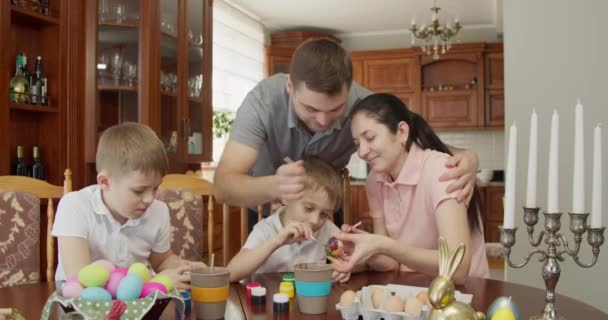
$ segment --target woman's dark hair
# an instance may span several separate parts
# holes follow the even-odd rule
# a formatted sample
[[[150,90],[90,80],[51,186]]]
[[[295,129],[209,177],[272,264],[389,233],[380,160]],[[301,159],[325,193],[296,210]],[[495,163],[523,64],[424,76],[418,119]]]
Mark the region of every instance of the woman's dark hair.
[[[409,152],[413,142],[423,149],[429,149],[453,155],[445,145],[422,117],[416,113],[409,110],[405,104],[397,97],[393,95],[384,93],[379,93],[370,95],[357,103],[351,112],[351,118],[360,113],[364,113],[387,127],[391,133],[396,134],[398,129],[399,124],[402,120],[407,123],[409,127],[409,131],[408,138],[405,144],[405,149]],[[475,187],[467,212],[467,219],[471,231],[480,231],[479,196],[477,189]]]

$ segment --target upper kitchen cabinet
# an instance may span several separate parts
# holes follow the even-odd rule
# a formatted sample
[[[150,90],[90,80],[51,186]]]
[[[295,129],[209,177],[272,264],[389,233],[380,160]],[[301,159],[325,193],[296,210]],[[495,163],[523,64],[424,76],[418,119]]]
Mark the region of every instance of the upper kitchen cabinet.
[[[164,144],[170,160],[171,172],[180,172],[200,166],[200,162],[211,160],[211,116],[211,54],[212,0],[98,0],[87,1],[86,38],[86,76],[85,159],[88,165],[88,181],[94,176],[95,153],[98,137],[107,127],[127,121],[144,123],[155,130]]]
[[[485,125],[491,127],[504,127],[504,69],[503,48],[503,44],[492,44],[487,47],[485,55],[485,72],[486,76],[485,101]]]
[[[421,56],[422,72],[422,114],[432,127],[439,129],[444,128],[470,128],[483,127],[484,123],[483,101],[484,85],[484,64],[483,56],[484,44],[467,44],[455,46],[446,54],[442,55],[437,60],[425,55]]]
[[[420,88],[420,64],[418,55],[411,50],[406,50],[399,49],[395,50],[365,51],[353,52],[352,55],[354,70],[354,77],[357,82],[359,76],[358,71],[361,78],[360,82],[363,86],[372,91],[378,93],[390,93],[395,95],[401,99],[410,109],[416,112],[420,112],[419,100]],[[356,70],[359,66],[360,71]]]

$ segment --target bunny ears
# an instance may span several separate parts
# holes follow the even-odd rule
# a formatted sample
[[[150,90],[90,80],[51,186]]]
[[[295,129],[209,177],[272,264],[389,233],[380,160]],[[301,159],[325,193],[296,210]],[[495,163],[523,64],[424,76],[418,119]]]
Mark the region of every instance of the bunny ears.
[[[457,270],[461,263],[463,259],[465,251],[465,245],[462,243],[460,243],[452,256],[450,258],[448,247],[446,240],[442,237],[439,238],[439,275],[446,277],[450,280],[454,274]]]

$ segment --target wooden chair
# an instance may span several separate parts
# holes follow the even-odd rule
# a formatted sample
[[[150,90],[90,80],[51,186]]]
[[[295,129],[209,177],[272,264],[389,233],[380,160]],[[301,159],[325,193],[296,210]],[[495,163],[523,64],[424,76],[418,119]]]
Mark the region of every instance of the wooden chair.
[[[37,238],[35,244],[30,241],[24,241],[12,247],[5,242],[8,251],[2,254],[9,270],[14,268],[26,258],[27,254],[31,254],[31,249],[38,252],[40,245],[40,199],[48,199],[47,205],[46,250],[46,281],[53,281],[55,270],[55,240],[51,233],[53,225],[55,212],[54,199],[59,199],[66,193],[72,191],[72,173],[70,169],[66,169],[64,173],[64,182],[63,186],[52,185],[47,182],[24,176],[0,176],[0,199],[5,205],[8,200],[8,209],[0,210],[4,216],[2,225],[7,226],[6,222],[13,221],[14,223],[9,232],[18,233],[19,227],[23,227],[28,236],[37,233]],[[31,224],[26,227],[24,217],[17,213],[22,213],[32,219],[26,222]],[[38,216],[34,217],[24,212],[27,210],[31,213],[37,210]],[[8,241],[3,236],[0,241]],[[19,252],[9,252],[15,249]],[[31,230],[27,227],[37,228]],[[20,203],[20,199],[25,200]]]
[[[213,195],[213,183],[202,178],[194,172],[188,172],[185,174],[170,174],[165,176],[159,188],[160,191],[165,190],[188,190],[202,197],[202,201],[207,200],[207,240],[208,260],[211,256],[214,251],[215,218],[214,213],[216,205]],[[222,204],[222,262],[224,266],[229,262],[230,256],[229,248],[230,242],[230,208],[227,204]],[[240,217],[241,221],[240,228],[240,245],[242,246],[247,238],[248,234],[248,215],[247,208],[240,208]],[[204,213],[204,208],[201,208],[201,218]],[[175,253],[178,248],[172,248]],[[199,241],[204,242],[201,237]],[[199,254],[203,255],[202,250]],[[258,218],[261,219],[261,213]]]
[[[350,180],[349,171],[347,168],[344,168],[340,171],[340,175],[342,179],[342,189],[343,193],[342,202],[342,208],[344,220],[344,224],[352,225],[356,223],[352,213],[350,209]],[[338,226],[339,229],[342,226]]]

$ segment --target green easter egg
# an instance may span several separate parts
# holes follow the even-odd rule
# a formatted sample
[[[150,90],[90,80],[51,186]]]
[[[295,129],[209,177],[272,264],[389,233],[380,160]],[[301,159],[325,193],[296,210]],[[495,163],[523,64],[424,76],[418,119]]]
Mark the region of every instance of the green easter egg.
[[[507,308],[501,308],[497,310],[492,317],[491,320],[516,320],[516,319],[511,309]]]
[[[150,275],[148,269],[146,265],[142,263],[135,263],[130,266],[128,270],[128,274],[133,274],[137,275],[142,279],[143,283],[147,283],[150,279]]]
[[[89,264],[81,269],[78,274],[78,279],[80,283],[85,287],[100,287],[104,285],[107,281],[109,277],[109,273],[106,268],[98,264]]]
[[[173,288],[173,283],[171,279],[167,276],[161,275],[157,275],[157,276],[150,280],[150,282],[153,282],[163,284],[167,290],[167,292],[170,292]]]

